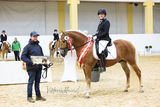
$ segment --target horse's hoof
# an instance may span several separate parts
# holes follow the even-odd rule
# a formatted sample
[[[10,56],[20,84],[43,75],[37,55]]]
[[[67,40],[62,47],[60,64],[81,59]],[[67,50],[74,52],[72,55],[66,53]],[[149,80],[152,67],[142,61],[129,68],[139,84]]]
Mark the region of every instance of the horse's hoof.
[[[91,97],[89,96],[85,96],[86,99],[89,99]]]
[[[138,92],[143,93],[144,93],[144,90],[141,90]]]
[[[124,92],[128,92],[127,88],[126,90],[125,88]]]

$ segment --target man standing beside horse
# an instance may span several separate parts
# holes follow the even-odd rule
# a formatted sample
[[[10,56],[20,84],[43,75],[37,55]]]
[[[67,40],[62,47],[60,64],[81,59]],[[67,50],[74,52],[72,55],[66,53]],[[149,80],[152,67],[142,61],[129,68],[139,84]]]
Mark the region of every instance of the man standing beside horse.
[[[40,64],[36,64],[32,62],[31,57],[32,56],[44,56],[43,53],[41,46],[39,44],[38,38],[39,34],[37,32],[33,31],[30,35],[31,39],[30,39],[28,44],[24,47],[21,58],[21,60],[25,62],[26,64],[27,70],[29,77],[27,89],[27,99],[28,101],[33,103],[35,102],[32,98],[32,90],[33,82],[35,82],[35,88],[36,96],[36,100],[40,100],[45,101],[46,99],[41,96],[40,87],[40,82],[42,70],[42,65]]]

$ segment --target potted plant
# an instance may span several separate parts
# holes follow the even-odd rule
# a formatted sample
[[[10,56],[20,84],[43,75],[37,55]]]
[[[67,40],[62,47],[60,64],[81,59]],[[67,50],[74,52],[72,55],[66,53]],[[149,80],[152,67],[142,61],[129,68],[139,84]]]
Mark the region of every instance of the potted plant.
[[[146,51],[147,53],[151,53],[152,46],[150,44],[149,46],[145,46]]]
[[[149,47],[147,46],[145,46],[146,51],[148,52],[149,50],[148,51]]]
[[[149,49],[150,54],[151,52],[152,46],[150,44]]]
[[[149,48],[152,49],[152,46],[150,44]]]

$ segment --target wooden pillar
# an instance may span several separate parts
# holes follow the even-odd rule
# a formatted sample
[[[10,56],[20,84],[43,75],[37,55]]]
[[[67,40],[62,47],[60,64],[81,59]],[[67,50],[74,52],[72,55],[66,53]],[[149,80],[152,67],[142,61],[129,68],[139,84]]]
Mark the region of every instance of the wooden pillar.
[[[80,0],[67,0],[67,2],[69,5],[70,21],[70,29],[78,29],[78,5],[80,2]]]
[[[65,27],[65,11],[64,7],[65,9],[64,4],[66,4],[62,1],[59,1],[58,4],[58,12],[59,26],[59,32],[60,32],[64,31]]]
[[[154,2],[152,0],[148,0],[144,3],[143,4],[145,7],[145,33],[148,34],[152,34],[153,32],[153,10]]]
[[[133,32],[133,14],[132,7],[132,3],[127,3],[127,20],[128,30],[128,34],[132,34]]]

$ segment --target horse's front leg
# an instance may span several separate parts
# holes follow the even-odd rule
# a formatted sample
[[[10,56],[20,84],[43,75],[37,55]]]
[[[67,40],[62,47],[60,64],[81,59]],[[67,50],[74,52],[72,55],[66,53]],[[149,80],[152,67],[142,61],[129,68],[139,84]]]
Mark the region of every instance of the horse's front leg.
[[[8,57],[8,53],[6,53],[6,61]]]
[[[50,48],[50,58],[54,57],[52,55],[52,50]]]
[[[0,51],[0,58],[2,61],[2,53]]]
[[[83,68],[84,72],[87,85],[87,90],[85,96],[85,98],[89,98],[90,97],[91,85],[91,67],[86,65],[85,64]]]
[[[2,59],[4,62],[4,53],[2,53]]]

